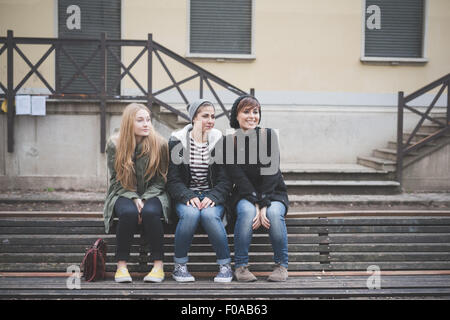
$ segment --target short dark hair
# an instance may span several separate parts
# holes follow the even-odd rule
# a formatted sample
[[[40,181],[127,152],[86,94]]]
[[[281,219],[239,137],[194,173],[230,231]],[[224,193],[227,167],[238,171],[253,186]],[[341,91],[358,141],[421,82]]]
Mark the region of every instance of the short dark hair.
[[[258,101],[252,97],[244,97],[239,103],[237,107],[237,114],[239,114],[243,108],[249,106],[253,108],[256,107],[260,113],[261,107]]]

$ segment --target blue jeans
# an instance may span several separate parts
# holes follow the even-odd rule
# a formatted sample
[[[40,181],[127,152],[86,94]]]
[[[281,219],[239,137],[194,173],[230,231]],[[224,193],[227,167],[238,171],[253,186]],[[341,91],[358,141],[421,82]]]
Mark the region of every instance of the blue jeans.
[[[252,226],[254,217],[256,216],[256,207],[252,203],[245,199],[241,199],[236,205],[237,217],[234,234],[235,262],[235,268],[248,265],[249,258],[248,256],[249,248],[251,243],[253,232]],[[286,209],[283,203],[278,201],[272,201],[270,206],[267,208],[266,215],[270,222],[269,235],[274,253],[274,262],[286,268],[288,267],[288,251],[287,230],[285,220]],[[265,228],[261,225],[260,228]]]
[[[224,208],[222,205],[218,205],[200,210],[182,203],[177,203],[175,207],[179,220],[176,228],[175,237],[175,251],[174,262],[177,263],[183,264],[188,262],[188,254],[194,234],[200,222],[208,237],[216,253],[218,264],[227,264],[231,262],[230,252],[228,244],[227,235],[221,219],[224,213]]]

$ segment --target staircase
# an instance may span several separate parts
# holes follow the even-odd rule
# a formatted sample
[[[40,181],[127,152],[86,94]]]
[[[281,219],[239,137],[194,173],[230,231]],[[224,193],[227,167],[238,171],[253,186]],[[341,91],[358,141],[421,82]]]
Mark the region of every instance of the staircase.
[[[396,181],[397,153],[397,141],[388,141],[385,148],[374,149],[371,156],[358,156],[356,164],[328,164],[324,165],[286,164],[281,163],[281,169],[290,195],[321,194],[383,194],[388,195],[402,193],[400,182]],[[407,167],[450,143],[450,134],[447,133],[407,154],[403,160],[403,168]],[[442,128],[427,120],[411,141],[410,146],[438,132]],[[436,113],[429,116],[439,121],[446,122],[447,116],[443,113]],[[403,133],[403,143],[405,144],[411,136],[411,132]]]
[[[386,170],[390,172],[395,172],[397,163],[397,141],[388,141],[386,148],[373,149],[373,156],[369,157],[359,156],[357,163],[364,166],[378,170]],[[444,134],[434,141],[427,143],[415,151],[408,153],[404,159],[403,168],[405,168],[428,155],[437,150],[450,143],[450,134]],[[437,125],[427,120],[427,123],[423,125],[413,138],[408,146],[412,146],[416,143],[438,132],[441,128]],[[446,114],[442,113],[437,113],[431,116],[441,122],[446,122]],[[403,133],[403,144],[405,145],[411,136],[411,132]]]
[[[168,127],[168,128],[172,130],[176,130],[181,128],[187,125],[189,122],[188,120],[180,116],[179,115],[169,111],[156,104],[153,104],[152,109],[152,118],[157,121]]]
[[[449,144],[450,140],[450,75],[449,73],[420,89],[406,96],[399,91],[397,125],[397,141],[388,141],[386,148],[374,149],[371,156],[358,156],[356,165],[330,165],[320,168],[312,166],[286,165],[282,169],[291,195],[323,193],[340,194],[393,194],[402,192],[401,182],[403,169]],[[403,120],[404,108],[421,117],[414,129],[410,132],[403,132]],[[430,105],[423,111],[417,110],[408,104],[412,101],[426,94],[428,95],[439,88]],[[447,91],[447,113],[431,112],[444,91]]]
[[[356,164],[334,164],[314,165],[282,164],[281,169],[285,182],[288,188],[289,195],[322,194],[393,194],[399,192],[399,183],[393,180],[393,173],[387,170],[378,170],[360,165]]]

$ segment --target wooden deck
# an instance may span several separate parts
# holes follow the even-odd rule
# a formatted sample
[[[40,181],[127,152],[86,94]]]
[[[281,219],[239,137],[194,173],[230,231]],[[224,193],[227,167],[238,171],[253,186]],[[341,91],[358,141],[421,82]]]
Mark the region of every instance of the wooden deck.
[[[115,268],[115,235],[104,235],[102,219],[94,214],[83,214],[40,215],[35,212],[16,214],[0,213],[0,299],[215,299],[352,299],[450,298],[450,211],[409,214],[405,212],[395,215],[385,212],[372,213],[359,216],[340,215],[335,212],[331,215],[309,213],[307,217],[292,214],[287,220],[289,251],[289,280],[284,283],[272,283],[265,280],[273,267],[273,255],[267,232],[257,231],[250,250],[250,268],[260,279],[254,283],[239,283],[219,284],[212,281],[217,269],[214,253],[205,234],[200,233],[195,236],[190,253],[189,269],[198,279],[195,283],[177,283],[170,278],[173,265],[173,226],[166,226],[165,242],[166,252],[166,279],[162,284],[143,283],[142,279],[150,269],[139,235],[135,237],[129,268],[134,280],[133,284],[116,284],[113,279]],[[85,251],[99,237],[104,238],[108,245],[107,270],[109,279],[91,284],[81,280],[81,289],[68,290],[66,283],[68,266],[79,266]],[[380,288],[369,289],[367,281],[374,273],[373,268],[380,268]],[[233,259],[234,246],[232,233],[228,237]]]
[[[267,282],[265,278],[259,277],[258,281],[251,283],[239,283],[235,281],[226,284],[214,283],[212,278],[201,278],[193,283],[178,283],[169,278],[162,283],[144,283],[141,278],[134,278],[134,282],[129,284],[116,284],[113,279],[90,283],[81,280],[80,289],[69,290],[66,285],[67,277],[0,277],[0,299],[132,299],[205,299],[209,300],[220,299],[345,299],[361,298],[406,299],[419,298],[450,299],[450,273],[442,275],[381,275],[380,288],[368,289],[367,284],[368,276],[346,275],[299,276],[291,277],[284,283]]]

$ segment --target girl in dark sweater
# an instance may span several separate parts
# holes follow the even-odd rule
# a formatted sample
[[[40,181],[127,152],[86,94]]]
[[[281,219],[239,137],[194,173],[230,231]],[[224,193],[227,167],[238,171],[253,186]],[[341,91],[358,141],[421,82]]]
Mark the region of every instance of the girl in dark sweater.
[[[287,270],[288,264],[287,232],[285,218],[289,205],[286,187],[279,166],[280,155],[277,136],[274,130],[258,127],[261,117],[261,108],[257,99],[252,96],[246,95],[240,97],[234,102],[230,116],[230,126],[236,130],[234,134],[228,135],[226,139],[232,139],[232,142],[227,141],[227,170],[234,184],[231,203],[236,215],[236,221],[234,233],[235,263],[235,276],[238,281],[256,281],[256,277],[248,270],[248,253],[252,238],[253,231],[262,226],[268,230],[274,254],[275,268],[267,280],[272,281],[285,281],[288,276]],[[234,146],[234,155],[230,155],[229,145]]]
[[[198,225],[201,224],[206,233],[216,253],[219,272],[214,279],[215,282],[231,282],[233,276],[230,264],[231,260],[227,239],[227,235],[222,220],[225,214],[225,207],[228,195],[231,190],[231,183],[226,173],[226,168],[222,165],[210,161],[216,145],[222,145],[222,133],[214,128],[215,118],[215,111],[211,102],[202,99],[194,102],[188,108],[190,118],[192,122],[180,130],[173,133],[169,140],[170,157],[167,184],[167,188],[174,202],[175,210],[179,218],[175,234],[175,254],[174,258],[175,266],[172,276],[176,281],[183,282],[193,281],[196,279],[187,270],[188,254],[193,237]]]

